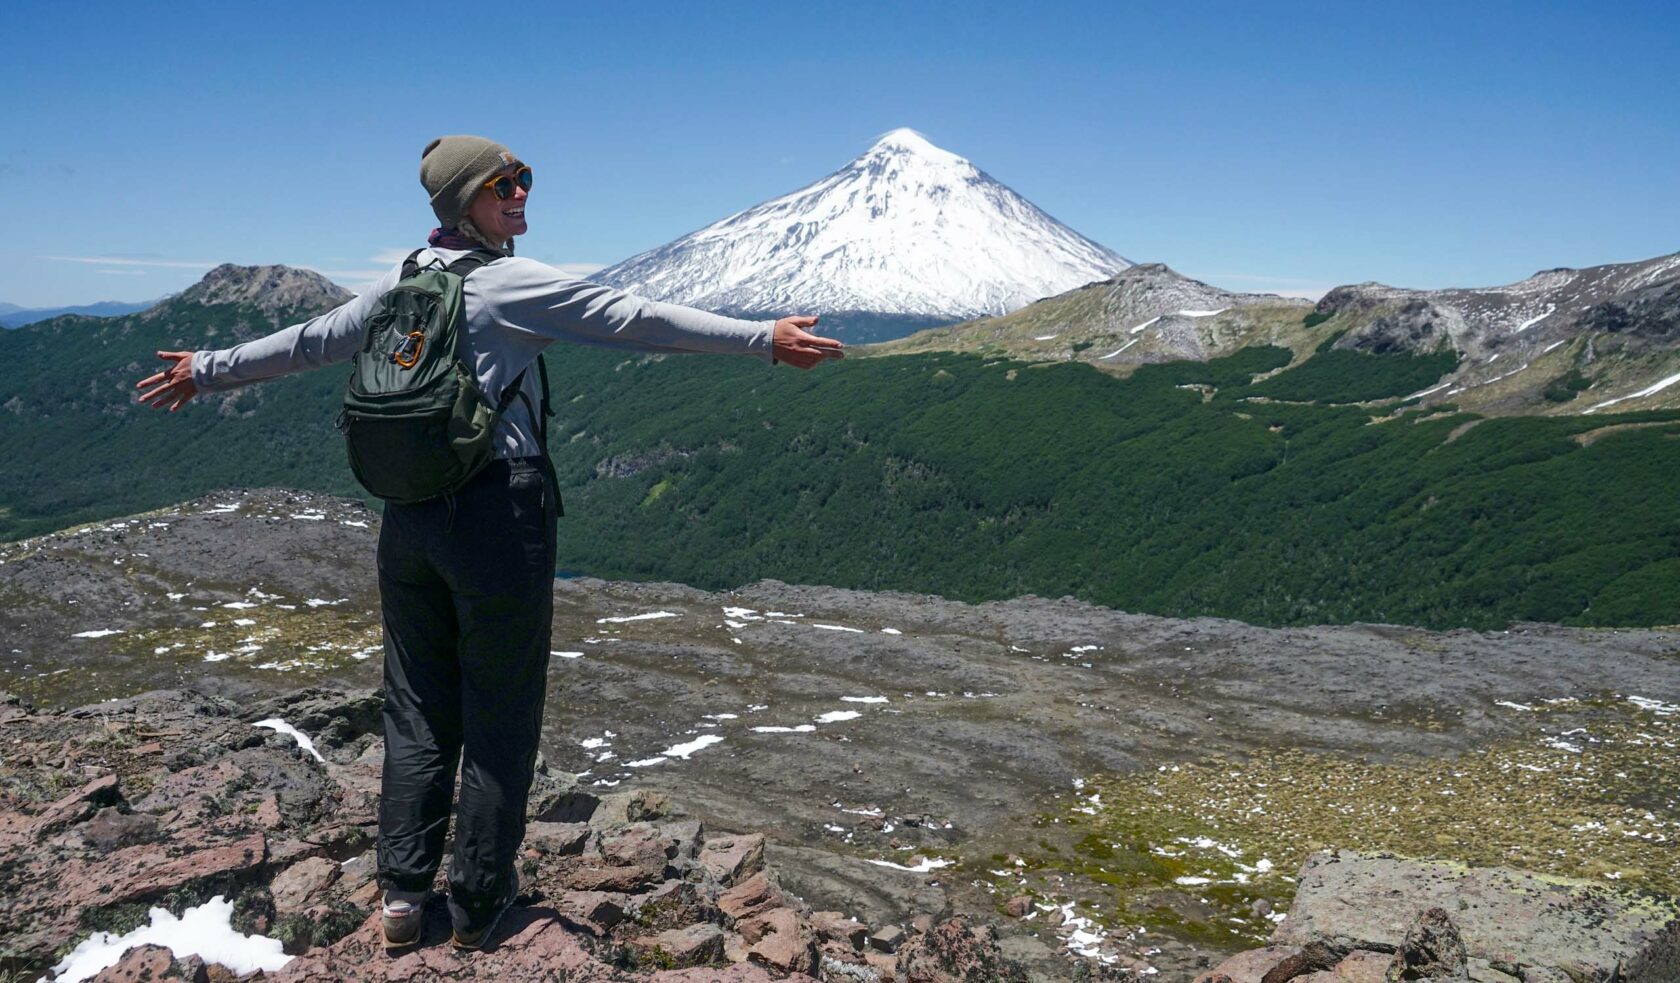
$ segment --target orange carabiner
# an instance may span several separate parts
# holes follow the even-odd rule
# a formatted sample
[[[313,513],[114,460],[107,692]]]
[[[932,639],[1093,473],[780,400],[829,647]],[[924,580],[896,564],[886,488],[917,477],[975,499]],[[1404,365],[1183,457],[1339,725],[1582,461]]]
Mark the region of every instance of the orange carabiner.
[[[405,369],[413,368],[418,361],[424,346],[424,336],[422,332],[416,331],[407,335],[391,355],[391,360]]]

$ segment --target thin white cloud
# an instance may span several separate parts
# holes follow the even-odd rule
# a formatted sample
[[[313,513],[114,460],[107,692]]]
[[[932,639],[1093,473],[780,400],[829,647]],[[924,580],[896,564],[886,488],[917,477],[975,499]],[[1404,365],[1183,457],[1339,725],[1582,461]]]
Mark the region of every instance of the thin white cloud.
[[[111,275],[142,276],[146,275],[146,271],[142,269],[127,268],[121,269],[100,268],[93,271],[102,274]]]
[[[219,263],[210,261],[184,261],[142,257],[104,255],[100,256],[74,256],[46,255],[38,258],[53,261],[69,262],[105,266],[127,266],[165,268],[206,269],[219,265]]]

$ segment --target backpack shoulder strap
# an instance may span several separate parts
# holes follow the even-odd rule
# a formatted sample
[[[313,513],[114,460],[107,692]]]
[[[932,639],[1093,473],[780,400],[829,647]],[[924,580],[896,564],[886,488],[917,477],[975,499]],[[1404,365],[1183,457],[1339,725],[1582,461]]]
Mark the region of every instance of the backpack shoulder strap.
[[[486,250],[481,249],[473,251],[451,263],[446,268],[448,272],[455,274],[464,278],[477,269],[501,257],[496,253]]]
[[[418,257],[424,249],[416,249],[405,259],[402,265],[400,275],[400,279],[407,279],[413,277],[418,271]]]

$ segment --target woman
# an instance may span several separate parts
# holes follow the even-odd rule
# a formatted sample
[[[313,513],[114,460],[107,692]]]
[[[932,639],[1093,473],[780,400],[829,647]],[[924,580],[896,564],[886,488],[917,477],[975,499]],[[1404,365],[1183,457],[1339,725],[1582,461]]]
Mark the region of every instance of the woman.
[[[805,368],[842,353],[842,343],[807,333],[815,316],[752,322],[651,301],[569,277],[551,266],[514,256],[513,239],[526,232],[531,170],[501,145],[479,137],[452,136],[435,139],[423,150],[420,177],[439,222],[418,261],[452,263],[476,250],[490,250],[496,258],[466,276],[462,301],[470,366],[486,393],[520,386],[498,429],[493,463],[453,495],[414,504],[386,503],[377,554],[384,634],[385,750],[378,853],[385,943],[394,947],[419,942],[424,904],[441,861],[458,761],[462,770],[454,850],[449,872],[449,908],[456,947],[479,948],[518,892],[514,863],[525,828],[525,810],[537,750],[550,646],[557,496],[541,442],[540,380],[526,368],[555,340],[668,352],[739,353]],[[329,313],[226,350],[157,353],[171,365],[138,383],[141,402],[175,411],[198,395],[350,359],[362,344],[364,319],[400,277],[400,265],[364,293]]]

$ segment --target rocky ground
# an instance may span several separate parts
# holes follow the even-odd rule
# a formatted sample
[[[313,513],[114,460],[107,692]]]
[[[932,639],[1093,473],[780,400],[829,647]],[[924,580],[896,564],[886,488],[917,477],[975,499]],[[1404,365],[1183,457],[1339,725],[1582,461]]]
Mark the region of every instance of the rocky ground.
[[[1674,706],[1680,702],[1680,633],[1517,626],[1505,633],[1429,632],[1388,625],[1276,630],[1208,619],[1176,621],[1039,598],[972,606],[932,597],[759,583],[728,593],[575,579],[555,582],[557,611],[543,752],[554,774],[580,773],[580,791],[662,793],[710,830],[761,831],[781,888],[813,909],[843,912],[869,926],[929,927],[960,911],[999,928],[999,952],[1043,979],[1068,975],[1067,953],[1181,982],[1270,935],[1295,891],[1289,873],[1315,848],[1344,845],[1508,863],[1674,893],[1677,874]],[[380,641],[372,564],[378,519],[355,502],[274,491],[220,494],[170,510],[0,547],[0,688],[43,706],[74,707],[166,687],[228,698],[245,708],[310,686],[377,686]],[[1547,849],[1487,858],[1481,849],[1545,842]],[[1399,821],[1362,811],[1378,799]],[[253,789],[278,781],[259,769]]]

